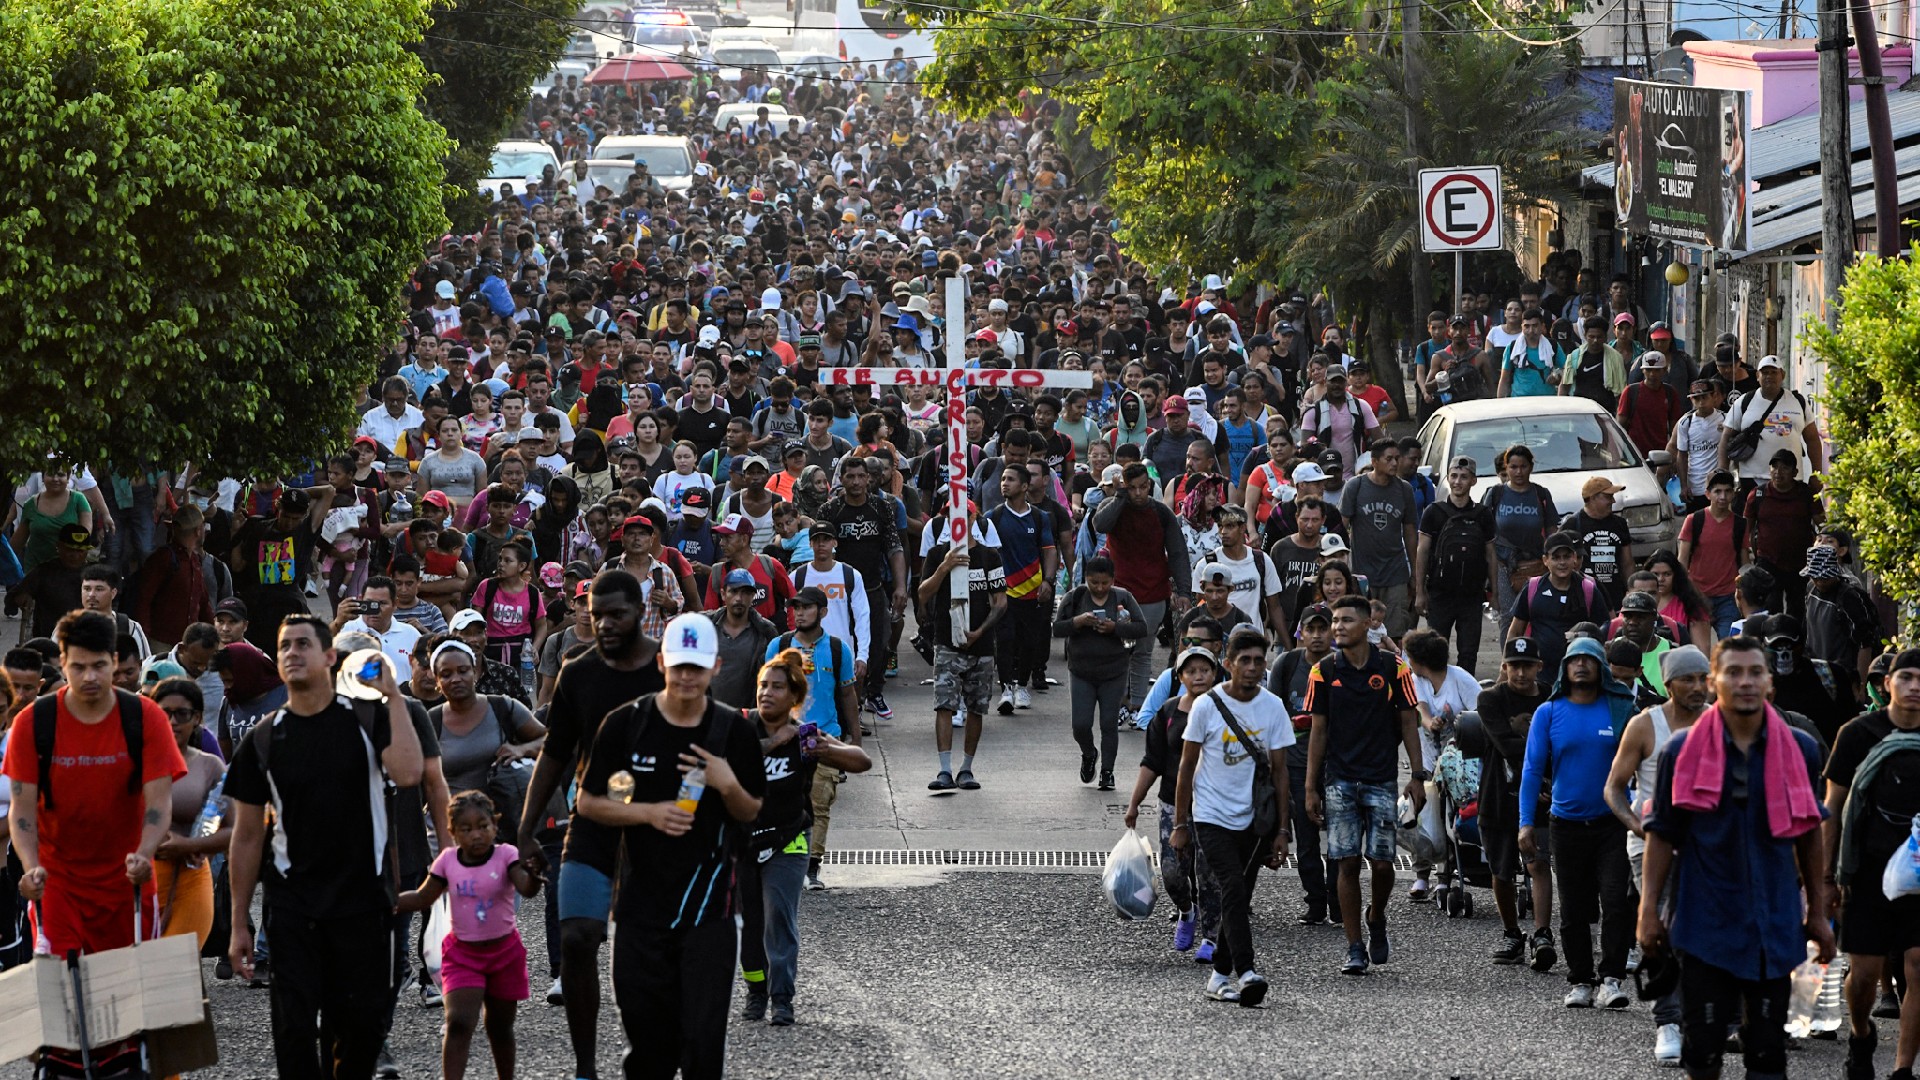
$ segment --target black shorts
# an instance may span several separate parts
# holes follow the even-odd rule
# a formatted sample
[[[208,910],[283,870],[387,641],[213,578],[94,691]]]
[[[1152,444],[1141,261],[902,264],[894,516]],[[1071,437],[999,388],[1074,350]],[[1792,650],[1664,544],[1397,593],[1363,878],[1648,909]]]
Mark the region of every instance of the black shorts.
[[[1920,946],[1920,896],[1907,896],[1892,900],[1887,899],[1882,890],[1880,873],[1863,868],[1884,866],[1885,860],[1870,854],[1861,858],[1862,869],[1848,889],[1841,913],[1840,948],[1849,954],[1883,956],[1894,955]]]
[[[1490,870],[1496,879],[1514,880],[1518,877],[1522,863],[1518,842],[1518,823],[1511,828],[1481,826],[1481,840]],[[1549,860],[1551,855],[1550,827],[1536,824],[1534,832],[1538,860]]]

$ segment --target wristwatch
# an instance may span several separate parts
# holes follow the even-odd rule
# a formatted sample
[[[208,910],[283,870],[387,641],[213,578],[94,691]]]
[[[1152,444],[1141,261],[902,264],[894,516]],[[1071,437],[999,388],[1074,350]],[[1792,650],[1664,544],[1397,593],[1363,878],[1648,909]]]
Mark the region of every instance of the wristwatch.
[[[1417,781],[1426,782],[1432,780],[1432,772],[1422,769],[1411,770],[1411,777]]]

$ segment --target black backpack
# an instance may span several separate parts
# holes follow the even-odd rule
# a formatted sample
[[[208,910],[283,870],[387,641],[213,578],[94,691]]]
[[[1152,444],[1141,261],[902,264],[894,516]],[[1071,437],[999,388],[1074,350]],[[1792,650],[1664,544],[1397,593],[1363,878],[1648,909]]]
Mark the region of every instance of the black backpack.
[[[34,745],[38,764],[38,795],[42,809],[52,810],[55,805],[51,786],[55,739],[58,719],[57,694],[46,694],[36,699],[33,708]],[[131,761],[127,786],[128,794],[138,794],[142,788],[144,745],[143,717],[141,699],[128,691],[116,689],[117,711]]]
[[[1477,504],[1464,508],[1454,506],[1447,500],[1435,504],[1442,507],[1443,522],[1438,533],[1431,542],[1427,584],[1430,589],[1443,586],[1446,592],[1473,596],[1485,587],[1487,570],[1485,546],[1492,536],[1481,516],[1485,508]]]

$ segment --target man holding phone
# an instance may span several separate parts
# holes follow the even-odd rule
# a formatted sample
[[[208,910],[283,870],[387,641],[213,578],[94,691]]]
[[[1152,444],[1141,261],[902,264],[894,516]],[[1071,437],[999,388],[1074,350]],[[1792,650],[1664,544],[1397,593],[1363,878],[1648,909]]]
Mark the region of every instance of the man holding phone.
[[[762,661],[770,661],[786,648],[796,648],[808,657],[808,687],[801,718],[803,724],[858,748],[861,741],[857,667],[853,649],[845,639],[829,634],[821,622],[829,600],[824,590],[816,585],[800,589],[790,606],[795,629],[770,641]],[[812,792],[813,822],[809,839],[809,862],[805,887],[812,892],[826,888],[819,878],[820,861],[826,848],[831,810],[846,774],[839,769],[823,768],[815,771]]]
[[[393,665],[398,683],[411,680],[411,654],[421,635],[419,629],[409,623],[396,619],[395,587],[392,579],[381,574],[369,578],[359,598],[342,601],[331,628],[334,634],[365,632],[380,639],[383,653]]]

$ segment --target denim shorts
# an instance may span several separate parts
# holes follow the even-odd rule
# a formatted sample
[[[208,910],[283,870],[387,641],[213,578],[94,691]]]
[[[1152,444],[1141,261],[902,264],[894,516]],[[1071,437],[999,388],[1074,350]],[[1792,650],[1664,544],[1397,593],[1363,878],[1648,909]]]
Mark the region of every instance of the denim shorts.
[[[565,861],[561,864],[555,895],[559,918],[563,920],[582,918],[604,923],[608,921],[613,900],[613,883],[609,876],[595,868],[577,861]]]
[[[1328,782],[1323,800],[1326,823],[1326,846],[1324,857],[1330,860],[1364,857],[1372,861],[1390,862],[1395,854],[1396,792],[1390,783]]]

